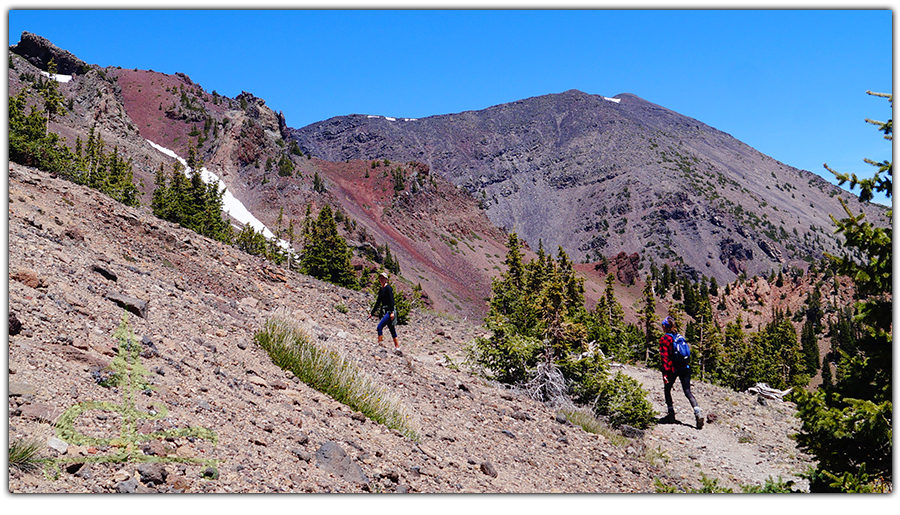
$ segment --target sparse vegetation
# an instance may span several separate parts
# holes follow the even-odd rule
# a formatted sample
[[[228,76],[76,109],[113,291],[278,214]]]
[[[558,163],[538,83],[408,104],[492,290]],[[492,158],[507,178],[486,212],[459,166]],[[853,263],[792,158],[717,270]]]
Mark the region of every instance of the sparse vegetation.
[[[9,442],[8,450],[9,466],[27,472],[37,469],[40,463],[38,456],[42,446],[37,439],[32,438],[30,439],[16,439]]]
[[[276,314],[266,322],[263,328],[254,335],[254,339],[266,350],[276,365],[291,372],[309,386],[362,413],[374,421],[396,430],[415,441],[420,438],[418,425],[409,410],[391,395],[385,387],[378,385],[353,362],[336,350],[314,343],[304,331],[289,322],[286,315]]]

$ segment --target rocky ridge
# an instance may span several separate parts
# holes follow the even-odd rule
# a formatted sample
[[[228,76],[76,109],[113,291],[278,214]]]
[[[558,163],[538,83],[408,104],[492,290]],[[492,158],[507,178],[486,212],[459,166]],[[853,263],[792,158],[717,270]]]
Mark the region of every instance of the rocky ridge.
[[[465,368],[463,346],[483,329],[464,320],[428,312],[414,312],[410,325],[399,327],[404,352],[398,356],[374,343],[373,323],[366,318],[371,297],[290,272],[159,219],[144,209],[127,208],[96,192],[11,162],[9,166],[9,438],[38,440],[42,457],[74,458],[112,453],[110,447],[71,445],[56,438],[54,424],[65,409],[84,401],[122,402],[124,392],[97,384],[116,354],[113,334],[125,312],[143,351],[141,360],[155,389],[137,395],[137,408],[147,412],[158,402],[170,410],[164,420],[143,420],[135,430],[144,434],[170,428],[204,427],[217,433],[218,444],[190,436],[151,440],[138,446],[143,456],[218,460],[215,468],[190,463],[95,463],[63,468],[57,478],[9,469],[9,492],[619,492],[654,492],[656,480],[682,489],[699,488],[701,472],[727,486],[758,483],[769,477],[790,478],[809,463],[786,436],[798,426],[789,403],[761,407],[753,396],[696,383],[695,390],[711,421],[701,432],[682,424],[658,425],[625,438],[587,433],[550,408],[509,389],[483,381]],[[287,313],[317,341],[343,351],[379,383],[389,387],[419,420],[421,438],[418,443],[365,418],[275,366],[252,336],[275,313]],[[82,416],[77,429],[84,434],[115,435],[121,419],[113,412],[98,411]],[[644,381],[658,410],[661,393],[653,372],[626,366],[624,371]]]

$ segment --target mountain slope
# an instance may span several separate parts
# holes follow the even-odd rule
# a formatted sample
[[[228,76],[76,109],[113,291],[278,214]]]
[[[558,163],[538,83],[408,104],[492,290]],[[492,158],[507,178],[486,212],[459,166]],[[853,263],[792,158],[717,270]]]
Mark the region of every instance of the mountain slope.
[[[373,266],[366,258],[378,247],[387,247],[399,263],[404,277],[400,287],[410,293],[413,287],[420,286],[430,308],[477,319],[483,316],[491,280],[504,255],[505,236],[490,223],[473,198],[417,163],[332,162],[301,155],[285,145],[287,130],[283,115],[270,109],[264,101],[245,91],[234,100],[205,90],[183,73],[168,75],[152,71],[93,66],[82,63],[73,69],[71,79],[57,85],[70,108],[49,122],[50,130],[61,135],[72,148],[78,138],[85,142],[92,127],[104,141],[109,152],[113,147],[132,160],[135,180],[142,192],[141,203],[149,206],[156,172],[161,166],[170,171],[175,160],[150,144],[159,145],[186,159],[193,147],[200,160],[258,220],[287,240],[285,233],[292,220],[298,234],[307,207],[328,204],[352,220],[341,228],[343,234],[358,250],[357,266]],[[51,58],[61,60],[67,53],[41,37],[25,33],[21,44],[11,48],[8,81],[10,94],[16,94],[37,81]],[[401,189],[396,187],[395,170],[408,185]],[[284,175],[279,168],[285,159],[293,169]],[[299,251],[302,243],[297,236],[294,249]],[[323,182],[317,189],[316,177]]]
[[[686,272],[714,277],[721,283],[732,281],[741,273],[765,275],[789,266],[805,267],[805,262],[838,250],[829,215],[843,216],[839,198],[877,219],[883,208],[859,204],[856,198],[814,174],[781,164],[718,130],[627,93],[611,98],[574,91],[535,97],[481,110],[409,120],[360,115],[336,117],[289,132],[303,150],[328,160],[389,158],[419,160],[481,200],[492,223],[517,233],[535,248],[540,240],[551,251],[561,246],[577,261],[595,261],[601,256],[638,252],[644,260],[681,265]]]
[[[701,432],[685,424],[663,424],[626,438],[613,432],[590,434],[559,416],[557,410],[530,399],[521,392],[486,382],[464,368],[462,346],[483,330],[462,320],[416,311],[409,325],[398,328],[405,353],[398,357],[374,341],[374,321],[367,318],[372,295],[339,288],[281,268],[117,202],[92,190],[13,163],[9,164],[9,440],[37,441],[41,458],[83,461],[115,454],[121,443],[74,445],[57,440],[55,423],[64,411],[83,402],[108,403],[83,413],[75,427],[81,435],[136,442],[135,460],[61,466],[58,476],[9,468],[10,493],[189,492],[193,493],[314,492],[551,493],[654,492],[655,481],[684,490],[702,488],[701,473],[739,491],[739,485],[758,484],[767,477],[793,479],[809,462],[786,437],[798,424],[792,403],[761,406],[753,396],[695,382],[695,392],[711,421]],[[340,350],[380,385],[387,387],[417,419],[421,438],[417,443],[351,410],[278,368],[252,337],[275,314],[288,315],[318,343]],[[130,394],[140,417],[131,431],[125,431],[122,408],[130,391],[99,384],[116,356],[113,334],[127,310],[151,388]],[[657,372],[627,366],[623,371],[644,381],[658,410],[662,397]],[[218,442],[196,437],[138,437],[190,427],[213,430]],[[328,468],[327,451],[337,447],[346,455],[341,469]],[[214,459],[218,476],[212,479],[201,459]],[[152,417],[162,405],[168,410],[163,419]]]

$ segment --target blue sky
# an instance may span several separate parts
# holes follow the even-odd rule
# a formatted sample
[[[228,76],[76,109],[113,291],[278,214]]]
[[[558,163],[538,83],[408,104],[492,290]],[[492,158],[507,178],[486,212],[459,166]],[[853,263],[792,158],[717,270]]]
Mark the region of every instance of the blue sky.
[[[36,33],[92,64],[185,73],[204,88],[233,98],[244,90],[264,99],[272,109],[283,112],[289,126],[298,128],[330,117],[355,113],[414,118],[480,109],[525,98],[574,89],[607,96],[628,92],[722,130],[781,162],[834,179],[822,165],[868,177],[874,169],[862,159],[891,160],[891,146],[865,119],[887,120],[893,116],[887,100],[867,95],[866,90],[891,93],[893,74],[893,12],[888,9],[863,11],[839,10],[290,10],[137,10],[20,10],[8,7],[9,45],[17,43],[23,30]]]

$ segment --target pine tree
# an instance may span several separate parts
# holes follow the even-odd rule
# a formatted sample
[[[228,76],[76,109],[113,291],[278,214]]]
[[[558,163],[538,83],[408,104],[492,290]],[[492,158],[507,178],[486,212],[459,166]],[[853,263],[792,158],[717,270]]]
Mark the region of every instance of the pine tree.
[[[304,245],[299,264],[301,272],[327,282],[348,288],[354,288],[358,286],[357,280],[351,262],[351,252],[346,243],[345,239],[339,234],[332,210],[327,203],[321,209],[317,218],[314,222],[310,220],[305,223],[304,237]]]
[[[65,174],[72,160],[72,155],[68,148],[57,134],[47,132],[47,121],[49,117],[45,119],[42,112],[32,107],[27,115],[25,111],[28,104],[28,90],[24,89],[19,94],[9,97],[8,114],[9,125],[8,129],[9,159],[18,163],[54,173]]]
[[[492,380],[522,385],[535,399],[557,402],[571,387],[571,394],[576,402],[593,405],[598,414],[613,417],[618,421],[645,428],[652,418],[652,410],[642,391],[624,378],[607,378],[607,364],[600,353],[592,352],[587,344],[588,328],[596,317],[585,312],[582,280],[576,276],[572,262],[560,247],[556,260],[547,255],[540,242],[536,258],[524,265],[517,236],[513,233],[509,238],[506,260],[508,269],[492,281],[492,295],[484,325],[492,332],[490,337],[477,338],[468,348],[470,362],[479,365]]]
[[[833,386],[833,378],[831,369],[831,365],[826,354],[826,356],[822,358],[822,382],[821,389],[825,389]]]
[[[807,321],[803,326],[801,333],[801,347],[807,368],[806,369],[807,373],[811,375],[816,373],[819,366],[819,350],[816,336],[814,328],[811,322]]]
[[[227,243],[232,243],[233,231],[228,220],[224,218],[222,213],[224,189],[220,190],[218,182],[209,184],[203,181],[197,169],[186,170],[180,161],[176,161],[169,176],[165,175],[164,169],[160,168],[155,177],[155,188],[152,198],[152,211],[157,217],[176,223],[197,233]],[[189,152],[190,162],[197,166],[202,165],[194,153]]]
[[[651,353],[657,342],[657,332],[655,331],[656,323],[656,302],[653,290],[652,282],[649,277],[644,286],[642,297],[643,306],[639,314],[639,318],[643,326],[644,334],[644,361],[649,364]]]
[[[860,336],[855,343],[856,349],[851,352],[839,348],[837,367],[838,377],[833,386],[821,388],[813,393],[799,391],[796,400],[802,427],[796,438],[800,448],[814,455],[818,466],[810,476],[810,490],[814,492],[845,491],[892,491],[892,208],[885,211],[886,229],[864,219],[864,215],[854,215],[842,200],[848,218],[834,219],[838,233],[844,235],[848,254],[858,252],[862,259],[829,256],[839,272],[854,279],[857,295],[860,300],[855,307],[854,321],[860,325]],[[881,162],[865,159],[879,170],[869,179],[859,179],[856,175],[839,173],[826,166],[842,183],[849,182],[851,189],[860,186],[860,201],[869,202],[877,191],[892,196],[892,163],[887,160]],[[865,119],[869,123],[877,126],[887,140],[892,141],[892,121],[881,122]],[[892,94],[869,94],[887,98],[892,105]]]
[[[746,371],[750,353],[743,330],[743,321],[740,314],[737,319],[726,324],[724,335],[724,355],[720,361],[719,374],[721,384],[739,391],[753,385],[747,381]]]
[[[58,85],[55,77],[57,70],[57,66],[54,60],[50,59],[48,66],[48,72],[51,77],[49,80],[41,80],[35,86],[44,102],[44,110],[47,115],[45,127],[45,135],[50,135],[49,124],[53,116],[59,114],[64,107],[64,97],[59,91]]]

